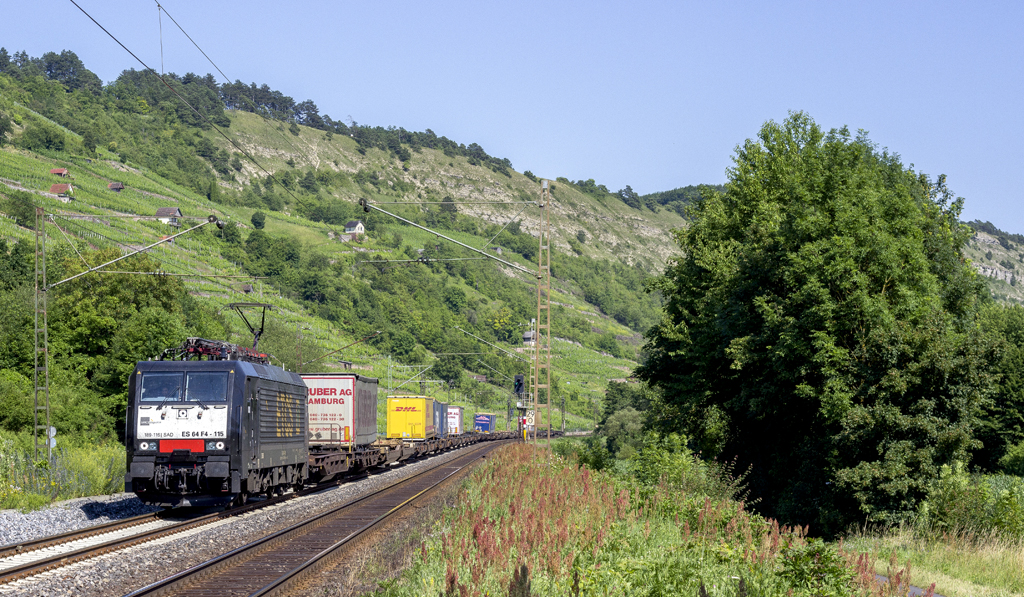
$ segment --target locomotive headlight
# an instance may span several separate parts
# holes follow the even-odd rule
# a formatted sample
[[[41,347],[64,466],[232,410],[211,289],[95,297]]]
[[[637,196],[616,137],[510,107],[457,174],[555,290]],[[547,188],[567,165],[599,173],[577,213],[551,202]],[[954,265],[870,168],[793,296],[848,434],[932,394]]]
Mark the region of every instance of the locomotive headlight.
[[[226,447],[225,446],[224,442],[217,442],[216,445],[216,449],[218,450],[222,450]]]
[[[139,443],[139,449],[142,450],[147,450],[151,449],[151,447],[150,442],[145,442],[145,441]]]

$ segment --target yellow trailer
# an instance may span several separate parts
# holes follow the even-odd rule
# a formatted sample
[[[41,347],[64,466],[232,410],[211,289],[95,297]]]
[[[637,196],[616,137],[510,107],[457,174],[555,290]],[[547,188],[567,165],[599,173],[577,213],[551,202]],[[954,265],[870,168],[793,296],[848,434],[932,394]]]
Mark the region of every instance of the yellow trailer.
[[[387,400],[387,439],[421,440],[432,439],[436,437],[436,431],[434,425],[434,402],[433,398],[422,396],[389,396]]]

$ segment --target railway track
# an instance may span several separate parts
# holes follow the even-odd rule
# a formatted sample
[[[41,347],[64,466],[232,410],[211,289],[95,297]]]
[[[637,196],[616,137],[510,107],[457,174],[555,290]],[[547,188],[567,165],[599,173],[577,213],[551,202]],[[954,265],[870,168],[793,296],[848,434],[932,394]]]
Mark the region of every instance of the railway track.
[[[344,555],[345,549],[359,537],[453,477],[465,472],[488,453],[507,442],[490,442],[473,448],[453,460],[392,484],[370,495],[350,501],[330,511],[299,523],[131,593],[125,597],[188,596],[233,596],[264,597],[283,594]]]
[[[342,483],[362,479],[368,475],[365,474],[318,486],[229,509],[224,511],[192,517],[185,520],[173,520],[174,512],[156,512],[93,526],[61,534],[8,545],[0,547],[0,585],[132,546],[182,532],[221,520],[280,503],[300,496],[325,490]]]

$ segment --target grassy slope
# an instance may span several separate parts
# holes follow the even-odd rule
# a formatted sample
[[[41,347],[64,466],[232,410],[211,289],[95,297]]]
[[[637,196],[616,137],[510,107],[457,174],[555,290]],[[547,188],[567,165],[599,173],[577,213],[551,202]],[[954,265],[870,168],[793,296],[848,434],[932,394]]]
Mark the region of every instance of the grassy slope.
[[[285,160],[292,159],[297,169],[326,168],[349,173],[365,170],[382,173],[385,178],[412,184],[416,190],[410,194],[383,191],[369,198],[383,202],[439,200],[448,194],[457,201],[518,201],[539,199],[539,184],[516,172],[509,178],[483,167],[470,165],[465,157],[448,157],[441,152],[427,149],[413,155],[406,172],[394,157],[377,150],[368,150],[365,156],[358,153],[353,139],[335,134],[329,142],[322,131],[301,127],[298,138],[274,123],[247,112],[229,111],[231,135],[268,170],[275,172],[289,168]],[[673,211],[634,210],[612,197],[596,198],[585,194],[570,185],[555,183],[551,220],[555,245],[564,252],[571,252],[568,241],[583,229],[589,240],[583,246],[584,254],[597,258],[618,259],[643,265],[653,272],[659,271],[676,249],[669,231],[684,224],[682,218]],[[471,205],[460,207],[460,213],[503,225],[519,211],[520,206]],[[538,228],[538,211],[529,207],[521,215],[522,228],[535,234]],[[266,177],[253,164],[246,163],[237,178],[244,184],[253,176]],[[371,193],[354,185],[337,195],[354,201]],[[234,147],[212,132],[209,138],[220,147],[234,153]]]
[[[97,214],[96,220],[79,220],[48,228],[48,247],[66,244],[65,232],[81,250],[116,246],[139,247],[178,231],[153,220],[101,217],[126,214],[151,215],[160,207],[178,206],[186,216],[201,218],[211,213],[247,227],[254,209],[215,204],[148,171],[117,163],[114,155],[100,149],[98,158],[55,158],[4,147],[0,177],[34,193],[49,213]],[[352,173],[364,168],[416,186],[406,200],[438,200],[446,194],[465,201],[518,201],[539,198],[538,184],[516,172],[510,178],[429,149],[414,154],[407,172],[388,154],[373,149],[360,156],[352,139],[336,135],[329,142],[321,131],[303,128],[298,138],[251,114],[232,112],[231,133],[271,172],[287,168],[285,160],[291,158],[300,170],[309,165]],[[611,198],[599,201],[567,185],[557,184],[552,205],[552,226],[556,246],[570,253],[568,241],[582,227],[589,237],[583,248],[586,255],[643,264],[651,273],[658,272],[672,252],[670,229],[683,223],[674,212],[638,212]],[[275,305],[275,321],[312,337],[323,352],[335,350],[357,339],[327,322],[310,316],[303,307],[266,284],[255,283],[259,296],[249,297],[240,292],[244,279],[198,279],[186,281],[190,291],[224,310],[229,302],[259,299]],[[555,376],[580,394],[581,401],[599,404],[608,379],[625,377],[635,364],[558,340],[552,347]],[[214,244],[193,233],[151,251],[168,272],[244,275],[240,267],[224,259]],[[372,237],[359,244],[334,242],[328,238],[329,227],[291,215],[286,212],[268,212],[266,230],[273,235],[288,235],[334,259],[382,250]],[[595,330],[612,331],[622,338],[638,339],[636,332],[620,325],[583,300],[571,283],[553,280],[554,317],[563,309],[572,309],[588,319]],[[388,359],[365,345],[356,345],[343,354],[363,373],[388,380]],[[519,206],[476,205],[460,208],[461,212],[502,226],[518,212]],[[66,205],[47,193],[51,184],[64,181],[48,173],[54,167],[68,167],[74,177],[75,199]],[[355,202],[362,195],[381,202],[402,201],[402,193],[352,185],[336,190],[336,195]],[[400,230],[406,244],[423,246],[437,242],[433,235],[404,225]],[[0,237],[31,239],[31,231],[16,226],[12,220],[0,216]],[[521,215],[524,230],[537,230],[537,209],[530,206]],[[235,317],[227,317],[234,327],[234,341],[246,342],[247,332]],[[482,246],[485,240],[469,234],[451,233],[453,237],[472,246]],[[258,170],[247,163],[234,184],[236,189]],[[589,420],[569,414],[567,427],[588,427]],[[109,182],[123,181],[128,188],[119,195],[106,189]],[[531,269],[536,266],[507,251],[502,257]],[[532,277],[507,271],[529,285]],[[556,408],[554,423],[560,427],[561,417]],[[401,374],[393,369],[392,376],[397,381]],[[472,373],[489,374],[484,368]],[[470,296],[476,291],[463,287]]]

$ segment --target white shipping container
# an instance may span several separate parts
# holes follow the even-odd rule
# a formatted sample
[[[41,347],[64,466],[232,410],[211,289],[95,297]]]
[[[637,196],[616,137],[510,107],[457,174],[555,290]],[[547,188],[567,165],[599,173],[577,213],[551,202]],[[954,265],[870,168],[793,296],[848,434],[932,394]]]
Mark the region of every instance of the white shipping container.
[[[460,435],[464,432],[463,425],[463,408],[459,406],[455,406],[449,405],[447,412],[447,419],[448,435]]]
[[[353,443],[360,445],[372,443],[377,437],[376,418],[377,414],[376,379],[361,377],[355,374],[320,373],[316,374],[300,374],[308,388],[307,406],[309,442],[311,446],[342,445]]]

